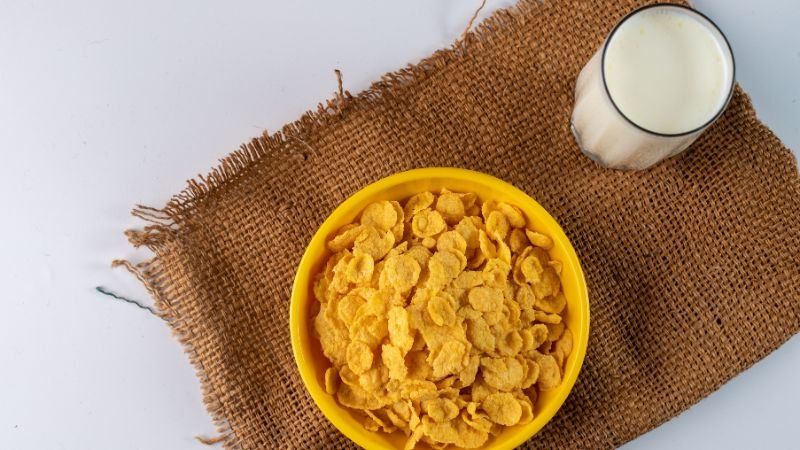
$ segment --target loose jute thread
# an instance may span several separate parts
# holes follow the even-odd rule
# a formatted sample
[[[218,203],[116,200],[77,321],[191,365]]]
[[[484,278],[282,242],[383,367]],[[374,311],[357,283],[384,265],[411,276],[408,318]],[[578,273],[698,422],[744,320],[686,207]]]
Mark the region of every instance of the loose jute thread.
[[[159,314],[151,307],[147,306],[136,300],[130,299],[126,297],[119,295],[100,286],[96,286],[95,289],[98,292],[102,294],[113,298],[133,305],[141,309],[145,310],[154,315],[160,318]]]
[[[480,5],[475,11],[472,16],[469,20],[464,30],[459,39],[460,40],[464,39],[471,28],[474,22],[477,18],[480,12],[486,4],[486,0],[482,0]]]

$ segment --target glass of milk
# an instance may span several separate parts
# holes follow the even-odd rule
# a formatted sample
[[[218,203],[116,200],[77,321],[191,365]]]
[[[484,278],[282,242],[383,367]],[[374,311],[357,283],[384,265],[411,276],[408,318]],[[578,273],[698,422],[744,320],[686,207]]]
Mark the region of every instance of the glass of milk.
[[[593,160],[606,167],[633,170],[644,169],[683,151],[709,126],[721,115],[731,98],[735,81],[735,63],[729,43],[717,26],[705,16],[687,7],[669,4],[654,4],[636,10],[621,20],[582,70],[577,79],[571,123],[572,131],[582,151]]]

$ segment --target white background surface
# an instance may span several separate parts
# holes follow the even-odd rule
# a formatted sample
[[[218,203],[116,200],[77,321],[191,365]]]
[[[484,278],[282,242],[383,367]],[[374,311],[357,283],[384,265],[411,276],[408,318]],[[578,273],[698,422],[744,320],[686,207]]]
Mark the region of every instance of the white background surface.
[[[254,1],[237,3],[182,1],[4,1],[0,3],[0,200],[3,210],[0,233],[0,448],[14,449],[203,449],[192,437],[215,432],[201,402],[198,382],[181,348],[163,323],[145,312],[95,293],[92,287],[102,284],[124,295],[150,302],[145,290],[125,271],[108,269],[112,258],[143,259],[146,255],[132,251],[121,231],[140,224],[127,214],[135,203],[159,206],[184,186],[184,180],[209,170],[225,154],[264,129],[274,130],[331,95],[335,87],[334,68],[343,69],[346,89],[357,92],[385,72],[413,62],[450,43],[458,36],[478,1],[422,0],[400,2],[348,1]],[[800,415],[800,338],[796,337],[773,354],[676,419],[628,445],[627,449],[710,448],[798,448],[797,426]],[[751,95],[760,116],[796,153],[800,147],[800,5],[797,1],[703,0],[695,4],[718,22],[732,41],[738,64],[738,78]],[[502,4],[489,0],[488,11]]]

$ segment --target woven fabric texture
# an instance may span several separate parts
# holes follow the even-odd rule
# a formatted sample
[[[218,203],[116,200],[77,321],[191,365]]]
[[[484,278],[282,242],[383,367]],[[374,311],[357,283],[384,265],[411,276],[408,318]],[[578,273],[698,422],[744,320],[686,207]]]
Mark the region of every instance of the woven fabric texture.
[[[452,166],[482,171],[513,183],[541,203],[561,224],[575,246],[587,277],[592,311],[592,328],[587,356],[576,386],[560,412],[525,448],[610,448],[618,446],[676,415],[779,346],[800,329],[800,179],[794,157],[757,118],[747,96],[738,88],[726,113],[684,155],[638,173],[602,169],[580,153],[568,127],[576,76],[615,22],[643,1],[611,0],[604,2],[523,0],[514,8],[497,12],[457,44],[403,70],[388,74],[361,95],[342,94],[273,135],[256,138],[223,160],[211,174],[193,181],[161,209],[138,207],[133,213],[149,223],[140,230],[127,232],[132,244],[148,246],[156,256],[135,268],[197,368],[207,406],[228,449],[337,449],[354,447],[320,413],[304,389],[292,357],[288,325],[289,292],[297,263],[316,228],[339,203],[363,186],[390,174],[417,167]]]

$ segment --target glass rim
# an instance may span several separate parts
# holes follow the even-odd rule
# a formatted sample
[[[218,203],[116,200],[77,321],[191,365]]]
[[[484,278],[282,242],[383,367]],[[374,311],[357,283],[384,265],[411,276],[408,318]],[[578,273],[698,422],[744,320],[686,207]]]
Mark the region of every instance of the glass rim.
[[[632,11],[622,18],[614,27],[608,35],[603,45],[600,64],[601,68],[601,76],[606,94],[617,112],[630,124],[636,128],[647,133],[657,136],[666,137],[678,137],[690,135],[702,130],[708,127],[720,117],[727,107],[732,97],[736,83],[736,65],[733,51],[729,41],[725,34],[714,21],[704,14],[686,5],[671,3],[655,3],[640,7]],[[721,105],[719,109],[711,118],[701,125],[693,129],[684,132],[676,133],[664,133],[651,130],[639,125],[622,112],[621,108],[616,103],[611,94],[606,81],[605,70],[605,61],[608,45],[615,33],[618,31],[622,24],[635,15],[645,10],[661,7],[672,7],[682,9],[703,19],[715,29],[721,37],[730,56],[731,68],[731,81],[725,101]]]

